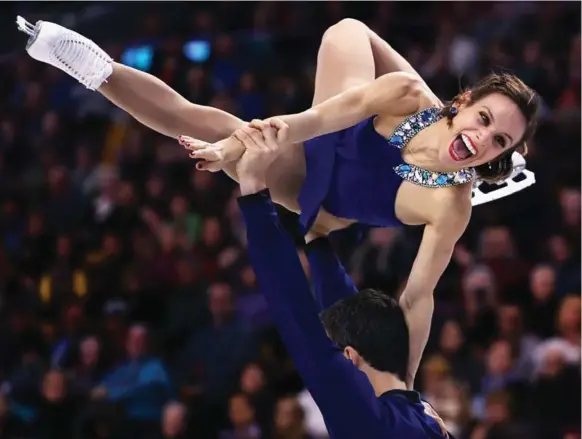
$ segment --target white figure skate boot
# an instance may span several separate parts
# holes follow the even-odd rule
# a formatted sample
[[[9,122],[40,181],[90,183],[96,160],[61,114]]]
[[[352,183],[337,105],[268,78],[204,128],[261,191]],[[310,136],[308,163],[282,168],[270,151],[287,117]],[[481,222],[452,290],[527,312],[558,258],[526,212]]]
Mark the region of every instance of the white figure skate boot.
[[[30,36],[26,47],[27,51],[32,58],[51,65],[61,70],[74,78],[90,90],[95,90],[101,86],[112,73],[113,61],[97,44],[76,32],[51,22],[39,21],[34,25],[28,22],[22,17],[18,15],[16,22],[19,29]]]

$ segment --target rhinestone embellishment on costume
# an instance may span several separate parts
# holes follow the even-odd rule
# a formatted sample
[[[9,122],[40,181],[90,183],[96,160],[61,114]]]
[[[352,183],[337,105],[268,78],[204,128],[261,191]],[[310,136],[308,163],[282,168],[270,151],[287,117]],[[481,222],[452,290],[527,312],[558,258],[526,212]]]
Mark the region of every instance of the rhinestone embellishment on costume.
[[[408,143],[418,132],[438,121],[443,117],[440,113],[440,109],[436,107],[432,107],[420,111],[407,118],[397,126],[392,135],[388,140],[391,146],[401,149],[405,147]]]
[[[413,165],[406,164],[402,164],[394,167],[394,170],[400,177],[415,184],[431,188],[445,187],[459,185],[471,182],[475,177],[475,171],[471,168],[466,168],[459,171],[444,173],[430,171]]]
[[[444,173],[431,171],[409,164],[402,164],[393,168],[397,175],[406,180],[418,185],[433,188],[452,186],[468,183],[474,180],[476,175],[473,168],[466,168],[459,171]],[[425,128],[431,125],[444,117],[440,113],[440,109],[436,107],[432,107],[420,111],[407,118],[397,126],[392,135],[388,140],[390,145],[399,149],[403,149],[415,135]]]

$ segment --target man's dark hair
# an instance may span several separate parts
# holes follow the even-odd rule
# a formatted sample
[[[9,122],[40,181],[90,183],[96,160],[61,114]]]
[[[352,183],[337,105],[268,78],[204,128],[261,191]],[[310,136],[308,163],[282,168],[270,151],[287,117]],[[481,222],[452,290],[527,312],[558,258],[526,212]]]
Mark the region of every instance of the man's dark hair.
[[[321,313],[320,317],[326,331],[331,340],[343,349],[349,346],[356,350],[367,363],[376,370],[392,373],[404,381],[407,373],[409,350],[409,332],[403,311],[396,300],[384,293],[370,289],[365,289],[354,295],[339,301]]]

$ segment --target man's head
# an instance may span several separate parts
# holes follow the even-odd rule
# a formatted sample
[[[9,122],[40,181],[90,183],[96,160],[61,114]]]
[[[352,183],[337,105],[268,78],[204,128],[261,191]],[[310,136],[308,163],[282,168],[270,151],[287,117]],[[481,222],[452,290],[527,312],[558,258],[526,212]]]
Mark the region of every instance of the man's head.
[[[126,343],[126,348],[128,356],[133,359],[139,358],[147,352],[148,335],[148,331],[146,327],[142,325],[136,324],[129,329],[127,336]]]
[[[162,414],[162,430],[164,438],[170,438],[177,437],[185,432],[187,421],[187,410],[184,405],[176,401],[172,401],[165,405]]]
[[[356,367],[360,368],[365,364],[378,371],[392,373],[400,379],[405,381],[408,364],[409,346],[409,333],[404,314],[397,301],[384,293],[370,289],[365,289],[357,294],[339,301],[335,304],[321,313],[322,322],[330,339],[344,350],[344,355],[353,362]]]
[[[214,323],[220,325],[228,323],[233,315],[234,311],[234,301],[232,289],[229,284],[222,282],[216,282],[209,287],[208,294],[208,304]]]

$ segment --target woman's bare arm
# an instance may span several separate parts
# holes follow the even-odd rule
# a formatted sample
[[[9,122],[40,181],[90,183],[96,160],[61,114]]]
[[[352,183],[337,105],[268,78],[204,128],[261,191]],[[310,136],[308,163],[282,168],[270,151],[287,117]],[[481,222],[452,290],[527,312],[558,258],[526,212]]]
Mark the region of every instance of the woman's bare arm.
[[[413,388],[414,380],[421,358],[429,336],[434,306],[433,292],[439,280],[450,261],[456,243],[466,229],[471,213],[471,206],[469,197],[464,197],[464,188],[448,188],[440,191],[439,202],[435,202],[436,210],[431,222],[426,225],[419,250],[411,270],[407,284],[400,298],[400,303],[405,315],[409,329],[410,346],[408,372],[406,383],[409,388]]]
[[[418,110],[421,101],[424,85],[420,79],[414,75],[402,72],[395,72],[383,76],[368,84],[350,89],[332,98],[303,112],[297,114],[274,117],[288,126],[287,132],[283,136],[283,140],[279,135],[277,140],[289,143],[299,143],[316,137],[348,128],[370,117],[389,110],[396,115],[408,115]]]
[[[340,131],[378,114],[408,115],[417,111],[425,100],[425,85],[419,78],[408,73],[394,72],[383,76],[368,84],[350,89],[318,105],[300,113],[275,117],[262,121],[252,121],[248,127],[242,127],[228,138],[213,144],[188,137],[182,144],[192,152],[190,157],[207,161],[201,169],[220,169],[224,162],[236,161],[243,154],[245,141],[261,141],[266,130],[277,128],[277,144],[296,144],[329,133]]]

